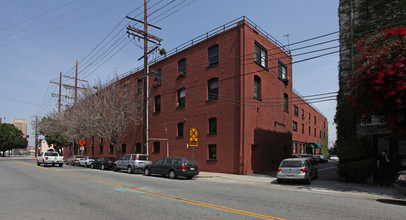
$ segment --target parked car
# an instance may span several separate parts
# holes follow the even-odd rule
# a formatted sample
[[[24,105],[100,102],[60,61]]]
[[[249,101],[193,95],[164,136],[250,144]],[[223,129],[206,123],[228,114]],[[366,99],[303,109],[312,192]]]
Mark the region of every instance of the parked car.
[[[287,158],[289,159],[284,159],[280,164],[277,173],[277,181],[280,183],[284,181],[304,181],[308,184],[310,184],[313,178],[317,178],[318,174],[318,170],[317,166],[311,159],[307,158]]]
[[[330,158],[328,159],[332,160],[339,161],[339,157],[336,155],[330,155]]]
[[[42,163],[44,167],[48,165],[50,165],[54,166],[57,164],[61,167],[62,167],[64,162],[63,157],[64,156],[60,156],[59,153],[53,150],[49,150],[47,151],[42,153],[38,156],[37,160],[37,164],[39,167]]]
[[[199,174],[198,165],[194,159],[188,158],[169,157],[167,158],[163,158],[159,159],[153,163],[146,166],[144,170],[144,175],[148,176],[152,174],[159,174],[164,176],[168,175],[170,179],[174,179],[180,176],[187,177],[185,178],[191,179],[195,176]]]
[[[398,172],[395,180],[394,187],[398,189],[400,193],[406,196],[406,170],[405,170]]]
[[[147,164],[151,164],[152,163],[150,160],[148,155],[142,154],[126,154],[128,155],[124,155],[121,159],[115,161],[114,164],[114,171],[117,171],[122,169],[126,169],[128,173],[132,173],[136,171],[138,171],[142,172]]]
[[[294,155],[293,158],[308,158],[313,161],[315,162],[316,161],[316,157],[315,159],[314,155],[310,154],[296,154],[298,155]]]
[[[89,156],[84,156],[84,157],[79,159],[79,166],[83,166],[86,167],[90,166],[93,161],[94,161],[95,157]]]
[[[69,164],[73,166],[76,165],[80,164],[79,163],[80,158],[83,158],[83,156],[78,155],[74,155],[70,157],[66,160],[66,164],[69,165]]]
[[[104,170],[107,169],[113,169],[114,165],[114,163],[116,159],[111,157],[99,157],[101,158],[97,158],[91,163],[90,167],[93,169],[97,169],[96,168]]]
[[[323,163],[328,162],[328,159],[326,158],[322,155],[314,155],[315,161],[315,162],[319,163]]]

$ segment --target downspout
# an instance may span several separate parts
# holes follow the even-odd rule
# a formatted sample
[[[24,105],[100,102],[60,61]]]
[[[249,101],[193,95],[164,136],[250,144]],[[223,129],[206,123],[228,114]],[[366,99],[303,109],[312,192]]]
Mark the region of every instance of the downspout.
[[[240,57],[242,64],[240,62],[240,95],[241,99],[240,112],[240,139],[239,160],[239,175],[244,174],[245,164],[244,162],[245,158],[245,151],[244,153],[245,147],[244,148],[245,142],[245,60],[245,56],[244,58],[245,52],[245,18],[242,22],[240,30]]]

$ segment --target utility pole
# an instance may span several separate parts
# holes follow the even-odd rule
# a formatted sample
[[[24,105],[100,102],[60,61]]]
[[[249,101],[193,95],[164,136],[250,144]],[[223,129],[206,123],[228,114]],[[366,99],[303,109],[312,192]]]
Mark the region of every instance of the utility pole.
[[[162,39],[148,33],[148,26],[150,26],[162,30],[158,27],[150,24],[149,25],[147,20],[148,16],[147,11],[147,0],[144,0],[144,21],[137,20],[137,19],[126,16],[129,19],[141,23],[143,23],[144,29],[143,31],[134,27],[130,25],[127,27],[127,33],[135,38],[136,37],[140,38],[144,40],[144,76],[145,76],[143,92],[144,96],[143,105],[144,105],[143,112],[144,110],[143,119],[143,132],[144,136],[143,137],[144,147],[145,147],[143,151],[148,155],[149,153],[149,147],[148,143],[149,137],[149,119],[148,115],[149,109],[149,73],[148,58],[148,54],[154,50],[148,51],[148,41],[149,41],[159,46]]]
[[[77,89],[78,73],[78,61],[76,60],[75,76],[75,88],[74,86],[75,92],[74,103],[76,106],[77,98]]]
[[[35,116],[35,158],[37,158],[38,152],[38,116]]]
[[[85,89],[87,88],[78,87],[77,84],[78,81],[89,82],[85,80],[78,79],[77,75],[78,73],[78,61],[76,61],[76,66],[75,77],[71,77],[64,75],[63,76],[61,71],[60,74],[60,78],[59,82],[60,83],[51,81],[50,83],[53,83],[59,85],[59,94],[56,94],[52,93],[52,96],[57,97],[58,97],[58,113],[59,111],[60,113],[62,104],[61,103],[61,99],[62,97],[66,98],[70,98],[68,96],[60,94],[62,93],[62,86],[69,88],[76,90],[75,91],[74,103],[76,104],[77,100],[77,89]],[[62,81],[62,76],[70,79],[74,79],[75,81],[75,86],[72,86],[67,84],[63,84]]]

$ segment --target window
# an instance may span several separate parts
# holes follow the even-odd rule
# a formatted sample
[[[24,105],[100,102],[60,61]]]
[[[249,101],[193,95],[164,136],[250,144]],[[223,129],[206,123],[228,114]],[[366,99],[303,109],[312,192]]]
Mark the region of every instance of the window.
[[[184,58],[178,61],[178,78],[182,77],[186,75],[186,58]]]
[[[310,123],[311,121],[311,113],[308,113],[308,119]]]
[[[299,110],[297,105],[294,105],[294,116],[298,117],[299,113]]]
[[[142,79],[138,79],[137,82],[137,93],[141,93],[142,91],[142,86],[143,80]]]
[[[283,64],[280,60],[278,63],[278,78],[281,79],[285,79],[287,76],[287,68],[285,64]]]
[[[185,88],[181,88],[183,89],[179,89],[177,93],[178,102],[178,106],[177,106],[178,108],[183,107],[185,107]]]
[[[301,112],[302,114],[302,119],[304,119],[304,110],[303,108]]]
[[[217,149],[216,144],[211,144],[208,146],[209,154],[209,160],[217,160],[217,156],[216,153]]]
[[[323,121],[323,126],[324,130],[326,127],[326,123],[327,122]]]
[[[268,68],[267,63],[267,50],[259,44],[256,42],[255,41],[255,46],[254,50],[255,56],[255,60],[254,58],[255,63],[256,63],[266,69]]]
[[[316,126],[316,116],[314,116],[314,123]]]
[[[302,134],[304,134],[304,124],[302,122]]]
[[[293,131],[297,131],[297,122],[295,121],[293,121]]]
[[[178,130],[177,137],[183,137],[183,135],[184,123],[178,123],[177,128]]]
[[[319,137],[322,138],[322,133],[320,129],[320,133]]]
[[[316,137],[316,128],[314,128],[314,137]]]
[[[217,65],[219,62],[219,48],[218,44],[215,44],[208,48],[208,63],[209,67],[212,66]]]
[[[152,152],[156,153],[159,153],[160,151],[160,142],[153,142],[154,151]]]
[[[309,136],[311,136],[311,126],[309,126]]]
[[[141,143],[136,143],[136,153],[141,153]]]
[[[159,113],[161,110],[161,96],[159,95],[155,97],[155,106],[154,104],[155,109],[155,113]]]
[[[209,121],[209,134],[217,134],[217,119],[215,118],[210,118]]]
[[[213,78],[208,81],[208,100],[218,100],[218,86],[219,88],[218,82],[218,78]]]
[[[122,150],[121,153],[125,154],[126,152],[126,144],[122,144],[121,149]]]
[[[288,99],[288,94],[284,93],[284,110],[285,112],[289,112],[289,99],[288,101],[289,97]]]
[[[158,69],[155,73],[155,80],[158,85],[162,84],[161,83],[161,77],[162,73],[161,69]]]
[[[123,85],[123,89],[122,90],[124,99],[125,98],[129,97],[128,96],[128,84],[124,84],[126,85]]]
[[[109,154],[113,154],[114,152],[114,146],[112,145],[110,145],[110,149]]]
[[[257,99],[261,99],[261,78],[258,76],[254,76],[254,98]]]
[[[103,138],[100,138],[100,142],[99,151],[100,154],[103,154],[103,140],[104,142]]]

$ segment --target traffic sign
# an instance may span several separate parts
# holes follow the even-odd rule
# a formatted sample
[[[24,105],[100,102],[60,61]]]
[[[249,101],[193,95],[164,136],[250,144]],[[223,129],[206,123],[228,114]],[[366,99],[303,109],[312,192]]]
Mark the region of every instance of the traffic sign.
[[[198,133],[197,130],[198,129],[193,128],[191,129],[190,130],[190,137],[193,138],[197,138]]]
[[[195,147],[199,146],[198,145],[198,138],[190,138],[190,146]]]
[[[79,145],[83,146],[83,145],[87,144],[86,143],[84,139],[80,139],[79,141]]]

